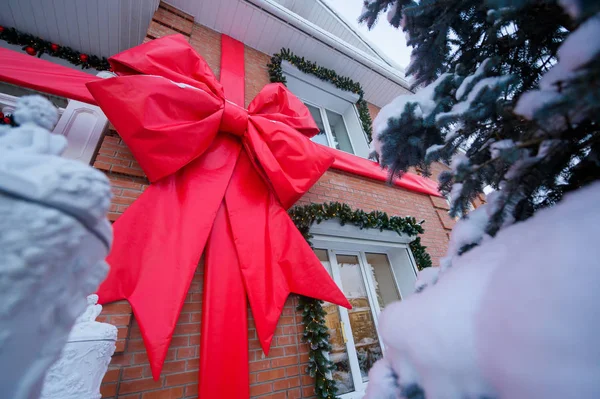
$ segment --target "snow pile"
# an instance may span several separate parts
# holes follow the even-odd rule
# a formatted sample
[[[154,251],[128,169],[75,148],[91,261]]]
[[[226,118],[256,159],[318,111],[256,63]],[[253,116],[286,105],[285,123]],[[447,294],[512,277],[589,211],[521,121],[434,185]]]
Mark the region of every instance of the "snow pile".
[[[441,270],[437,282],[417,294],[387,306],[380,319],[380,332],[387,349],[385,357],[372,368],[366,399],[393,399],[402,397],[398,393],[420,385],[428,399],[477,397],[516,398],[600,398],[600,316],[597,293],[600,286],[600,247],[596,244],[600,229],[600,181],[567,196],[555,207],[540,211],[526,222],[515,224],[500,231],[494,239],[485,240],[477,247],[454,259],[452,268]],[[475,231],[465,232],[457,225],[452,235],[467,236]]]

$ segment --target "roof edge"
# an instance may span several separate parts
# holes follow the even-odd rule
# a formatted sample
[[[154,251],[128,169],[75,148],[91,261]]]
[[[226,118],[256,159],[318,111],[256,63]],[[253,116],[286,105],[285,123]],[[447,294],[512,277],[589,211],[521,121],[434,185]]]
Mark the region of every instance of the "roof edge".
[[[360,50],[298,15],[272,0],[245,0],[246,2],[275,16],[283,20],[295,28],[335,49],[350,58],[360,63],[393,82],[410,91],[410,84],[401,71],[371,56]]]
[[[364,36],[361,32],[356,30],[351,24],[346,17],[342,15],[337,11],[329,4],[328,0],[315,0],[320,3],[335,17],[343,24],[362,42],[376,54],[386,63],[393,68],[398,70],[403,73],[405,73],[405,68],[400,65],[383,52],[377,45],[373,43]]]

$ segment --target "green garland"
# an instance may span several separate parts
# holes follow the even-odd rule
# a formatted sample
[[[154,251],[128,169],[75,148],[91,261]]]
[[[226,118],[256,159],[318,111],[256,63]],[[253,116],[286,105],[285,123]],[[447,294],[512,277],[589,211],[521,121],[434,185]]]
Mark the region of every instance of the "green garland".
[[[80,65],[82,69],[93,68],[99,71],[110,70],[110,66],[107,59],[79,52],[69,47],[59,45],[32,35],[18,31],[14,28],[7,28],[0,25],[0,39],[12,44],[22,46],[23,51],[32,56],[36,56],[40,57],[45,53],[58,58],[64,59],[75,65]]]
[[[314,75],[321,80],[331,83],[341,90],[348,91],[359,95],[359,99],[356,104],[363,129],[367,136],[370,143],[372,139],[372,122],[367,103],[364,99],[364,93],[360,84],[344,76],[340,76],[333,70],[318,66],[316,63],[304,59],[306,58],[297,56],[288,49],[282,48],[279,53],[273,55],[270,62],[267,66],[269,71],[270,79],[272,83],[279,82],[285,84],[286,80],[282,70],[281,64],[283,60],[288,61],[302,72]]]
[[[414,217],[406,217],[388,216],[385,212],[375,211],[368,213],[361,210],[353,210],[349,205],[336,202],[305,205],[292,208],[288,212],[296,226],[308,243],[312,245],[311,240],[310,227],[316,222],[317,224],[330,219],[338,219],[341,225],[350,224],[357,226],[361,229],[372,228],[382,230],[391,230],[401,234],[412,236],[423,234],[422,221],[418,223]],[[323,302],[319,300],[302,296],[299,296],[299,303],[297,310],[301,312],[304,326],[303,341],[309,344],[309,363],[307,371],[309,375],[315,379],[315,393],[319,399],[335,399],[337,391],[336,384],[331,375],[335,365],[328,359],[332,348],[329,342],[329,335],[325,320],[326,313],[322,306]],[[431,258],[426,251],[426,247],[421,244],[420,236],[409,244],[419,270],[432,266]]]

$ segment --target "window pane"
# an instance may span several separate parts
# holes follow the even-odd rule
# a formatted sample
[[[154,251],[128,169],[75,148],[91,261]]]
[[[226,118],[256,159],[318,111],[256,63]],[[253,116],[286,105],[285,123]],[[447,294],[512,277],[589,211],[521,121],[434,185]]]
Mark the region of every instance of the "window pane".
[[[334,141],[335,148],[352,154],[354,153],[352,147],[349,137],[342,115],[333,112],[329,110],[326,110],[326,114]]]
[[[358,358],[362,381],[364,382],[368,381],[368,372],[375,362],[382,357],[382,352],[369,302],[365,285],[360,268],[358,257],[353,255],[337,255],[337,261],[339,266],[343,289],[344,293],[352,305],[352,309],[348,311],[349,315],[353,338]]]
[[[366,257],[370,271],[372,274],[380,310],[382,310],[390,303],[401,299],[391,268],[387,255],[383,254],[366,253]]]
[[[342,331],[341,320],[338,306],[328,302],[324,302],[323,308],[327,313],[325,317],[326,323],[330,337],[330,342],[332,349],[330,355],[330,359],[334,364],[334,369],[332,372],[332,376],[336,383],[339,395],[355,391],[348,354]],[[315,249],[314,251],[321,262],[331,275],[331,267],[328,256],[327,251],[322,249]]]
[[[311,138],[312,141],[326,146],[329,146],[322,118],[319,109],[309,104],[305,104],[309,110],[317,126],[320,130],[318,134]]]

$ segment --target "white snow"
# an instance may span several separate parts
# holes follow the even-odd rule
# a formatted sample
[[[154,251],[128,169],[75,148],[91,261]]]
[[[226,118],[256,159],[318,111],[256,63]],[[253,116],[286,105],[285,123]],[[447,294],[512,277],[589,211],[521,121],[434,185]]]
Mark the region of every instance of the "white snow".
[[[466,77],[463,81],[459,87],[456,92],[456,99],[460,101],[464,96],[467,89],[472,83],[476,79],[482,76],[487,70],[492,59],[488,58],[484,60],[473,74]],[[489,10],[488,13],[491,11],[493,10]]]
[[[540,88],[544,90],[551,90],[556,89],[556,83],[572,79],[577,73],[577,69],[582,67],[600,54],[600,14],[590,18],[581,25],[576,31],[572,32],[560,46],[557,53],[560,62],[555,65],[544,75],[540,81]]]
[[[514,112],[530,120],[534,120],[536,112],[545,107],[561,100],[560,86],[584,72],[580,69],[594,58],[600,56],[600,14],[586,20],[576,31],[571,33],[559,48],[557,53],[559,61],[540,79],[539,90],[532,90],[521,95],[515,107]],[[580,10],[578,1],[571,0],[560,2],[566,11],[572,14],[578,14]],[[563,116],[557,115],[546,124],[550,129],[562,129],[564,124]],[[570,115],[572,122],[578,122],[576,106],[574,107]]]
[[[440,268],[436,267],[429,267],[422,270],[418,273],[417,280],[415,284],[415,291],[420,291],[429,286],[434,285],[437,281],[439,274]]]
[[[387,19],[390,24],[395,15],[398,7],[398,2],[395,2],[392,6],[387,13]]]
[[[454,105],[450,111],[445,113],[439,113],[436,117],[436,121],[440,121],[442,118],[457,117],[467,112],[472,106],[474,102],[484,90],[490,89],[494,89],[497,87],[502,85],[512,78],[509,76],[496,76],[494,77],[488,77],[483,79],[476,83],[470,91],[466,99]]]
[[[600,247],[597,242],[600,231],[600,181],[566,196],[556,207],[540,211],[526,222],[514,224],[455,260],[452,267],[440,272],[438,282],[419,293],[387,306],[380,318],[380,332],[387,349],[384,357],[372,369],[366,399],[398,398],[398,384],[404,387],[417,383],[423,388],[428,399],[448,399],[472,397],[521,398],[600,398],[600,314],[598,307],[598,288],[600,284]]]
[[[513,140],[507,139],[503,140],[502,140],[492,143],[489,147],[492,159],[495,159],[499,157],[501,152],[504,150],[514,147],[515,144]]]
[[[445,147],[445,145],[441,144],[437,145],[433,145],[427,148],[426,152],[426,156],[428,156],[431,154],[436,152]]]
[[[520,115],[529,120],[533,120],[536,112],[546,106],[556,102],[562,98],[562,95],[553,90],[532,90],[522,94],[519,99],[513,111],[515,114]]]
[[[469,165],[469,159],[466,155],[466,154],[460,151],[453,155],[451,162],[450,167],[455,174],[460,166],[464,165]]]
[[[558,2],[573,19],[578,19],[581,14],[582,10],[582,3],[581,5],[582,0],[558,0]]]
[[[373,121],[373,141],[371,145],[371,149],[377,152],[381,160],[381,143],[378,136],[386,129],[391,118],[400,118],[405,109],[406,105],[410,103],[418,104],[413,113],[416,118],[427,118],[434,110],[436,106],[434,99],[436,87],[449,76],[446,72],[432,83],[414,94],[401,95],[397,97],[391,102],[383,107]]]
[[[454,183],[451,190],[450,195],[450,206],[452,207],[460,196],[462,191],[463,185],[462,183]]]
[[[58,120],[58,114],[56,109],[50,101],[39,95],[29,95],[18,98],[15,110],[13,115],[16,123],[20,125],[28,123],[32,123],[45,129],[52,131]]]

